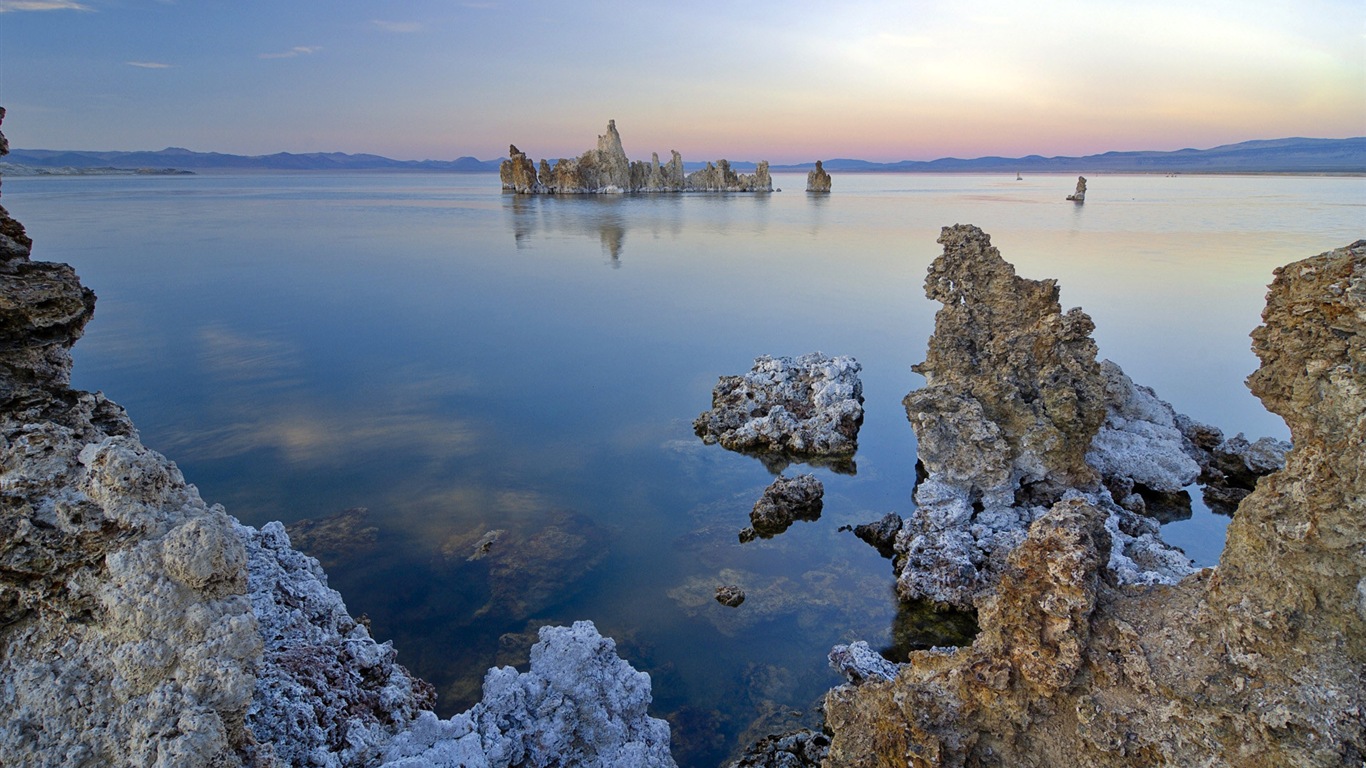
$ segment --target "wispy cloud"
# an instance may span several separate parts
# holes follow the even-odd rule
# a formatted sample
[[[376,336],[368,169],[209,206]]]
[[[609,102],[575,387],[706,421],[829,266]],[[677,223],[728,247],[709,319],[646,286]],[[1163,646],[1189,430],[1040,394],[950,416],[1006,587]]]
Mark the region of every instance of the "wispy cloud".
[[[126,64],[135,67],[149,69],[164,69],[171,68],[173,65],[167,63],[146,61],[127,61]]]
[[[0,0],[0,13],[20,11],[41,11],[64,10],[93,11],[93,7],[71,0]]]
[[[396,33],[414,33],[422,30],[422,25],[417,22],[403,22],[380,20],[372,20],[371,25],[381,30]]]
[[[275,53],[262,53],[259,57],[263,59],[276,59],[298,57],[296,56],[312,54],[322,50],[322,46],[295,46],[287,51]]]

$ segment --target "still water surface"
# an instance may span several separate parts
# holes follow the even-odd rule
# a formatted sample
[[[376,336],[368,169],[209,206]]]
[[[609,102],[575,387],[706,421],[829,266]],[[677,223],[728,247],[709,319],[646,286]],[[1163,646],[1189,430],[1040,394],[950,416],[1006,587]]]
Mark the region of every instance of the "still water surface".
[[[1081,306],[1093,316],[1100,351],[1184,412],[1231,433],[1288,437],[1284,424],[1249,395],[1241,380],[1257,366],[1249,342],[1273,267],[1357,240],[1366,222],[1366,179],[1349,178],[1094,176],[1084,207],[1065,202],[1073,176],[836,175],[834,195],[807,196],[800,175],[776,175],[774,194],[526,198],[500,194],[493,175],[307,175],[6,179],[4,203],[36,239],[34,258],[70,262],[99,297],[95,319],[76,348],[75,386],[102,390],[129,410],[148,445],[174,458],[203,495],[248,524],[327,517],[358,506],[368,509],[357,539],[314,544],[352,611],[369,615],[376,638],[394,640],[403,663],[438,686],[445,715],[469,706],[487,666],[523,662],[535,626],[591,618],[654,683],[654,714],[671,719],[682,765],[716,766],[755,728],[773,729],[812,719],[815,700],[837,680],[823,659],[831,645],[857,639],[888,646],[897,615],[888,562],[841,528],[910,509],[916,444],[899,400],[923,381],[909,367],[922,359],[936,308],[920,289],[941,226],[967,222],[981,226],[1024,277],[1059,279],[1064,307]],[[772,477],[757,460],[700,443],[690,430],[719,375],[746,372],[757,354],[794,355],[814,350],[855,356],[862,364],[867,412],[854,476],[813,469],[826,485],[825,514],[772,540],[737,543],[750,507]],[[1206,511],[1196,495],[1194,516],[1163,528],[1200,565],[1217,563],[1226,520]],[[739,583],[750,595],[742,608],[724,609],[710,598],[720,583]]]

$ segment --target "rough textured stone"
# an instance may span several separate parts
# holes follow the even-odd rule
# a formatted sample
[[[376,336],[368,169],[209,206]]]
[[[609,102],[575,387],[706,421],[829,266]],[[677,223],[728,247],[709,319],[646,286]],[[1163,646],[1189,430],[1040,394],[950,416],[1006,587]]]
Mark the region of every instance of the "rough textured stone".
[[[537,170],[533,162],[514,145],[509,145],[509,159],[500,163],[500,181],[504,190],[522,193],[534,193],[547,191],[538,177]],[[542,165],[543,169],[545,165],[544,159]]]
[[[804,474],[792,478],[778,477],[766,488],[761,497],[755,504],[750,514],[751,526],[759,537],[768,538],[783,533],[797,520],[819,520],[823,505],[823,485],[814,475]]]
[[[623,765],[644,768],[672,768],[675,764],[669,752],[669,726],[664,721],[648,717],[645,711],[651,699],[649,678],[616,656],[613,640],[599,636],[592,622],[580,621],[569,627],[542,627],[539,642],[532,648],[529,672],[521,673],[510,667],[490,669],[485,679],[483,700],[466,713],[444,722],[425,712],[414,725],[389,744],[383,764],[403,768],[485,766],[493,768],[550,768],[554,766],[582,766],[586,768],[616,768]]]
[[[716,587],[715,598],[718,603],[727,607],[737,607],[743,603],[746,597],[744,592],[740,587],[733,585],[725,585]]]
[[[509,159],[500,163],[500,178],[503,190],[524,194],[550,193],[557,194],[579,194],[704,191],[771,192],[772,186],[767,161],[759,161],[754,174],[738,174],[731,170],[728,160],[720,160],[694,173],[685,175],[681,155],[671,150],[671,160],[662,167],[656,152],[650,162],[630,161],[625,152],[614,120],[609,120],[606,132],[598,137],[597,147],[575,158],[561,158],[552,165],[543,158],[538,167],[513,145],[509,150]]]
[[[1082,176],[1079,175],[1075,191],[1073,194],[1067,196],[1066,200],[1078,203],[1084,203],[1087,186],[1087,180]]]
[[[727,764],[726,768],[819,768],[828,753],[830,741],[825,734],[808,729],[803,729],[766,737],[749,746],[740,759]]]
[[[903,518],[895,512],[890,512],[876,522],[855,526],[852,530],[855,536],[877,549],[884,557],[891,558],[895,553],[895,541],[904,523]]]
[[[814,169],[808,173],[806,188],[806,192],[816,192],[827,193],[831,191],[831,178],[828,172],[823,169],[822,161],[816,160]]]
[[[907,395],[903,402],[918,439],[918,456],[928,476],[915,490],[916,510],[905,522],[895,544],[899,594],[905,601],[926,598],[965,607],[993,587],[1009,552],[1022,541],[1029,524],[1055,502],[1068,496],[1082,496],[1106,510],[1114,549],[1110,565],[1118,578],[1146,583],[1172,582],[1190,572],[1188,559],[1160,542],[1155,522],[1141,518],[1113,503],[1102,491],[1099,474],[1087,461],[1088,452],[1107,415],[1107,381],[1097,360],[1091,319],[1078,308],[1062,313],[1055,281],[1019,278],[979,228],[963,224],[942,229],[943,254],[930,265],[925,294],[941,303],[925,362],[913,368],[926,377],[926,386]],[[1144,413],[1125,398],[1116,411]]]
[[[1287,442],[1265,436],[1250,443],[1242,433],[1226,439],[1221,431],[1216,428],[1196,422],[1188,417],[1178,415],[1176,423],[1186,441],[1187,451],[1200,466],[1203,498],[1212,511],[1231,516],[1239,503],[1254,489],[1259,478],[1283,468],[1286,455],[1292,446]]]
[[[776,454],[797,460],[830,459],[850,460],[857,449],[857,435],[863,419],[862,386],[858,376],[861,367],[851,356],[828,357],[817,352],[795,358],[762,356],[756,359],[752,371],[742,376],[722,376],[713,392],[712,409],[701,414],[694,422],[695,433],[707,444],[718,443],[731,450],[759,454]]]
[[[1169,404],[1159,399],[1151,388],[1136,385],[1115,363],[1107,360],[1100,364],[1106,395],[1106,415],[1086,454],[1086,461],[1105,478],[1122,477],[1154,491],[1176,492],[1196,481],[1201,467],[1188,455],[1185,438],[1176,425],[1176,414]]]
[[[1034,522],[978,614],[982,631],[970,648],[914,652],[895,679],[837,687],[825,699],[832,744],[825,766],[1089,765],[1314,766],[1359,765],[1366,756],[1366,681],[1366,614],[1361,607],[1366,566],[1366,469],[1360,448],[1366,440],[1366,240],[1277,270],[1254,346],[1263,366],[1248,379],[1254,394],[1289,424],[1293,444],[1283,470],[1263,478],[1237,509],[1218,568],[1193,574],[1174,586],[1140,587],[1115,584],[1105,572],[1109,516],[1080,499],[1063,500]]]

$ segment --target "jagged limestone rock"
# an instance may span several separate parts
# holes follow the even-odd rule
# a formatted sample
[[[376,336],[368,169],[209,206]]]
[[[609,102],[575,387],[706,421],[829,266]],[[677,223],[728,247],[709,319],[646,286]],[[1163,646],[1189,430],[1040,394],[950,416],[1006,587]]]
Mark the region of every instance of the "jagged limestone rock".
[[[1263,478],[1237,509],[1218,568],[1193,574],[1172,587],[1148,588],[1118,585],[1104,574],[1110,531],[1106,514],[1080,499],[1062,501],[1033,523],[979,614],[980,634],[970,648],[914,652],[894,679],[841,686],[826,696],[826,714],[833,741],[825,768],[858,766],[1071,765],[1098,766],[1194,765],[1242,767],[1357,765],[1366,757],[1366,684],[1360,672],[1366,668],[1366,467],[1361,449],[1366,437],[1366,240],[1278,269],[1253,346],[1263,364],[1249,379],[1251,390],[1289,425],[1293,444],[1282,470]]]
[[[513,144],[509,146],[509,159],[500,163],[500,181],[504,190],[522,193],[533,193],[545,190],[538,176],[535,164]]]
[[[803,474],[792,478],[778,477],[765,490],[750,512],[751,527],[759,537],[770,538],[784,532],[797,520],[819,520],[823,505],[823,484],[812,474]]]
[[[500,177],[503,190],[526,194],[546,193],[567,194],[590,194],[640,192],[722,191],[761,192],[773,191],[767,161],[757,162],[755,174],[738,174],[731,170],[728,161],[722,160],[701,170],[685,175],[681,155],[672,150],[670,162],[661,166],[656,152],[650,162],[630,161],[625,152],[614,120],[609,120],[605,134],[598,136],[597,146],[576,158],[561,158],[552,165],[543,159],[538,168],[514,146],[510,146],[509,159],[500,163]]]
[[[820,192],[827,193],[831,191],[831,177],[823,168],[822,161],[816,160],[814,169],[808,173],[806,189],[807,192]]]
[[[1066,196],[1066,200],[1084,204],[1087,186],[1087,181],[1084,176],[1079,176],[1074,194]]]
[[[926,377],[926,386],[907,395],[903,403],[917,436],[919,458],[928,475],[915,490],[917,509],[904,523],[895,543],[898,592],[903,600],[929,599],[966,608],[993,588],[1009,552],[1022,541],[1030,523],[1063,497],[1083,496],[1106,511],[1114,545],[1111,567],[1118,578],[1149,583],[1172,582],[1190,572],[1189,559],[1160,542],[1155,521],[1143,519],[1113,503],[1100,485],[1100,475],[1087,461],[1087,453],[1107,414],[1106,380],[1097,359],[1090,318],[1078,308],[1062,313],[1055,281],[1020,279],[981,230],[968,224],[944,228],[939,240],[945,252],[930,265],[925,294],[941,303],[925,362],[913,368]]]
[[[857,435],[863,419],[863,398],[859,363],[849,356],[828,357],[816,351],[796,358],[760,356],[750,372],[742,376],[722,376],[714,389],[711,410],[704,412],[694,421],[694,431],[706,444],[719,443],[730,450],[759,454],[777,454],[800,460],[827,458],[850,460],[857,448]]]

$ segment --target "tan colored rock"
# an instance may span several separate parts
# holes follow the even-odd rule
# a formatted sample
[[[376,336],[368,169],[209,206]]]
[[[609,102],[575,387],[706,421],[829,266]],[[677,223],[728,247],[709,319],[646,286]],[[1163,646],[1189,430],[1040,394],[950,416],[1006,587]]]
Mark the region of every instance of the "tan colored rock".
[[[1100,511],[1078,498],[1062,501],[1033,523],[979,614],[981,632],[972,646],[956,650],[914,652],[895,679],[842,686],[828,694],[825,707],[833,741],[825,767],[884,766],[1084,765],[1089,766],[1339,766],[1360,764],[1366,753],[1366,684],[1360,672],[1366,668],[1366,478],[1361,449],[1366,435],[1366,240],[1277,270],[1254,345],[1263,365],[1248,381],[1254,393],[1290,425],[1293,445],[1284,470],[1264,478],[1237,510],[1220,565],[1167,587],[1115,586],[1104,573],[1107,532]]]
[[[543,191],[541,182],[538,178],[535,164],[514,145],[509,145],[509,159],[500,163],[500,181],[504,190],[522,193],[531,193]]]
[[[827,193],[831,191],[831,177],[823,168],[822,161],[816,160],[814,169],[808,173],[806,191]]]
[[[1079,176],[1074,194],[1066,196],[1066,200],[1078,203],[1084,203],[1087,186],[1087,181],[1084,176]]]
[[[758,162],[755,174],[737,174],[731,170],[728,162],[723,160],[700,171],[685,175],[681,155],[672,150],[670,162],[661,166],[657,152],[649,162],[631,162],[626,155],[614,120],[609,120],[605,133],[598,136],[597,146],[576,158],[560,158],[552,166],[545,160],[540,161],[539,175],[534,164],[514,146],[510,148],[510,158],[499,166],[503,190],[526,194],[543,193],[569,194],[645,192],[714,191],[773,191],[767,161]]]

